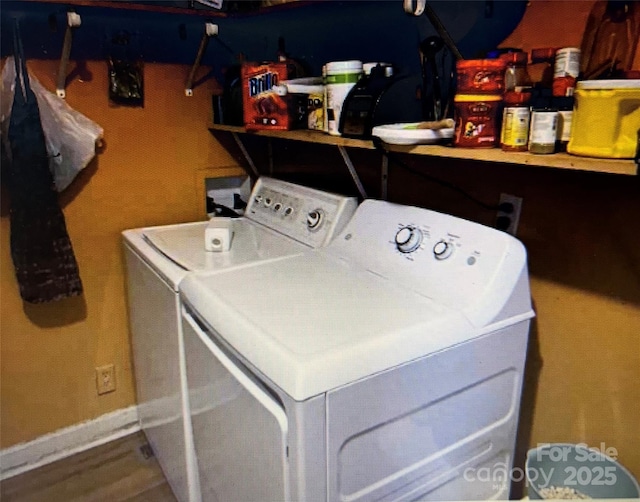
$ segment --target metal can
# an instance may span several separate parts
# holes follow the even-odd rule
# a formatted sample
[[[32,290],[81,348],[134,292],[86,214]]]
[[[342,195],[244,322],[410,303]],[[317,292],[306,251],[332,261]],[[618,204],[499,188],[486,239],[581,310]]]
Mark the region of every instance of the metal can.
[[[567,47],[556,51],[554,70],[554,76],[552,90],[553,96],[573,96],[577,78],[579,76],[581,52],[579,48]]]

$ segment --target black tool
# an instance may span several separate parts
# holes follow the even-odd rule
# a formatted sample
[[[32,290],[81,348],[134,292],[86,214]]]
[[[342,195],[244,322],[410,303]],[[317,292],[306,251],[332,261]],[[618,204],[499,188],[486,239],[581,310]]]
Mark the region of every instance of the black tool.
[[[422,96],[423,114],[425,120],[431,120],[436,121],[442,119],[442,97],[441,80],[436,61],[436,55],[441,51],[444,46],[444,42],[442,38],[437,36],[429,36],[422,41],[420,45],[420,51],[422,55],[422,68],[423,92]]]

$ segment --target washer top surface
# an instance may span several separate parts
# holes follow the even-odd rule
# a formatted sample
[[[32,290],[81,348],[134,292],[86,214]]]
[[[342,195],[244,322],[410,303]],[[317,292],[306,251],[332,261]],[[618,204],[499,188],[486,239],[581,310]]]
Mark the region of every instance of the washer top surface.
[[[458,343],[476,334],[472,326],[460,313],[442,306],[405,288],[400,288],[381,277],[325,254],[309,252],[301,255],[287,257],[258,266],[210,276],[187,277],[180,287],[184,299],[232,347],[296,400],[301,400]]]
[[[131,248],[159,273],[176,291],[179,283],[190,272],[216,271],[299,253],[306,249],[325,246],[344,228],[356,209],[357,203],[356,198],[325,192],[263,176],[255,183],[247,208],[245,217],[232,219],[216,217],[209,221],[143,228],[124,231],[123,236],[126,245]],[[217,227],[219,220],[226,220],[223,226],[231,229],[230,249],[223,251],[205,250],[205,240],[209,225]]]
[[[342,233],[326,247],[211,276],[186,277],[180,288],[183,300],[223,339],[252,364],[296,400],[301,400],[533,317],[526,268],[526,253],[521,243],[507,234],[465,220],[423,209],[367,199],[360,205]]]
[[[209,252],[204,249],[204,232],[209,222],[202,222],[129,230],[123,233],[124,241],[139,254],[176,289],[181,280],[191,271],[207,271],[211,272],[245,265],[286,255],[300,253],[307,248],[300,243],[282,236],[275,232],[244,218],[239,218],[233,221],[233,234],[230,252]]]

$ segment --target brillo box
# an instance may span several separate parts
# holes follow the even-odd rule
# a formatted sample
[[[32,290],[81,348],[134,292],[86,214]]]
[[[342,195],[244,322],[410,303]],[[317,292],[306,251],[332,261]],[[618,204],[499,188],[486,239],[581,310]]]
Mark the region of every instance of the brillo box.
[[[288,69],[286,63],[255,63],[247,62],[242,65],[241,73],[244,117],[244,124],[247,129],[272,129],[287,130],[292,128],[292,121],[286,97],[278,95],[273,87],[288,78]]]

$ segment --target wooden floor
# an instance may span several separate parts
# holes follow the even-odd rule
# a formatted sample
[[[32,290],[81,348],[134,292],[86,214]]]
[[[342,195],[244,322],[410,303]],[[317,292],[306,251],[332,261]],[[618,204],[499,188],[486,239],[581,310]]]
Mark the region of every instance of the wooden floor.
[[[96,502],[100,501],[113,502],[177,502],[154,456],[149,454],[150,450],[143,433],[137,433],[25,473],[0,482],[0,501],[5,502]]]

